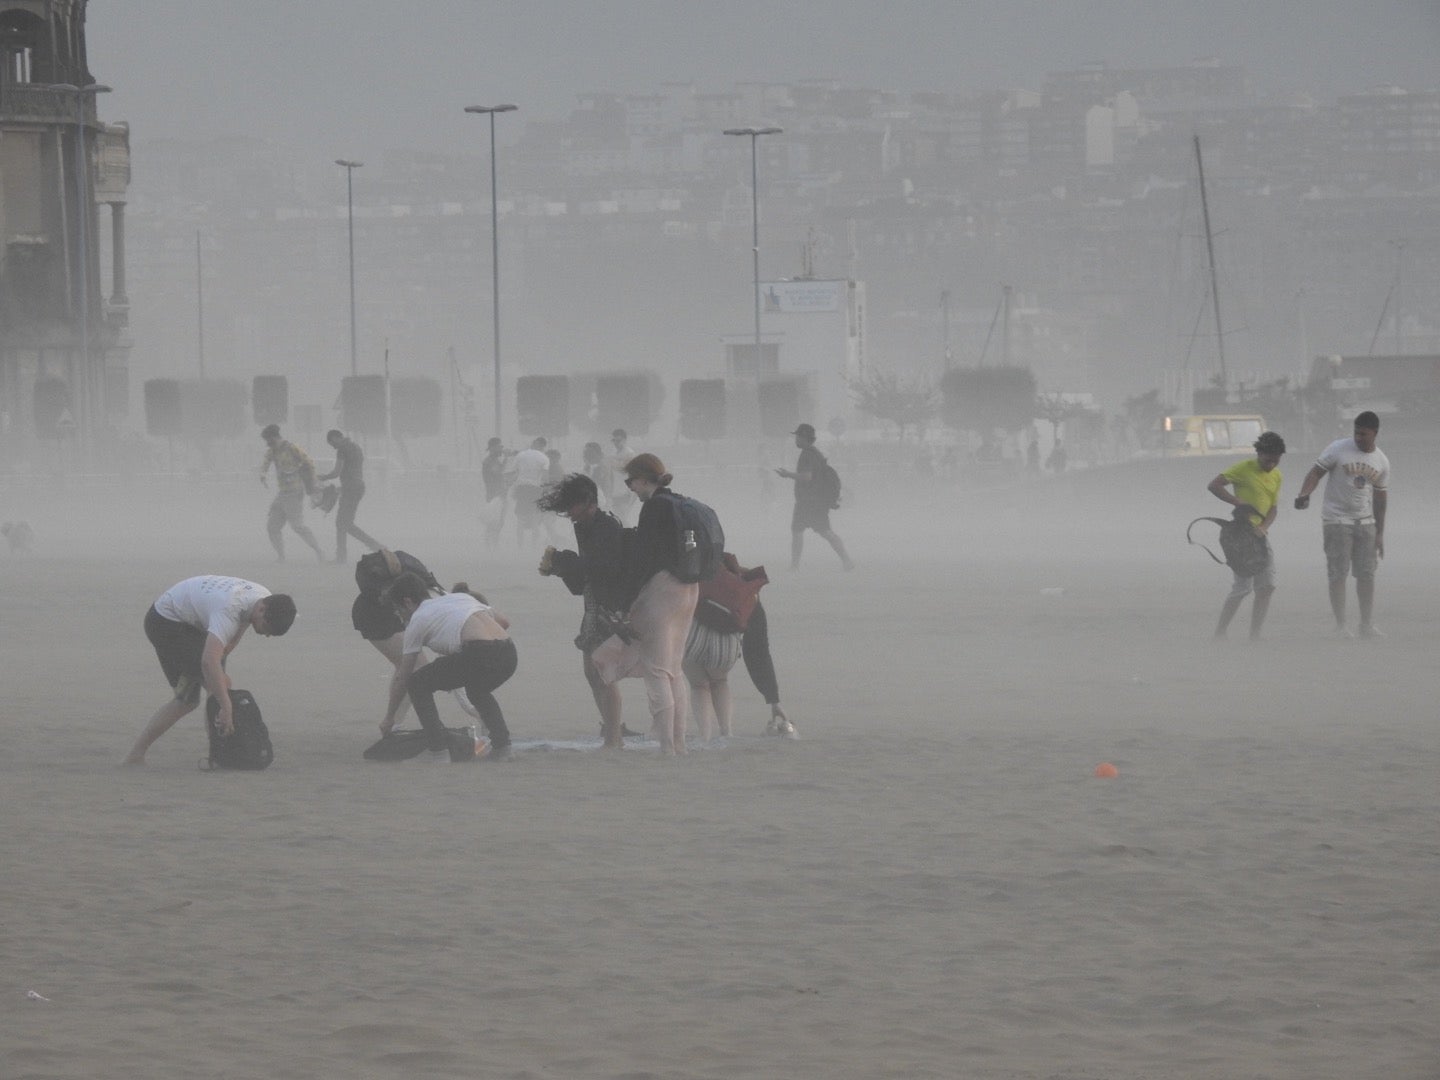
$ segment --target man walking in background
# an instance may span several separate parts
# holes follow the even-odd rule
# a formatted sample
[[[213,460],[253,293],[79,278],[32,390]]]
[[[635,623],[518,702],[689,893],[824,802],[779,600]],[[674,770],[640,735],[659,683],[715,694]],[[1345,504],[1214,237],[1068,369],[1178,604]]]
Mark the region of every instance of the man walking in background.
[[[628,432],[622,428],[617,428],[612,431],[611,441],[613,453],[609,454],[612,476],[608,489],[612,494],[610,509],[624,526],[634,524],[637,511],[638,501],[625,483],[626,473],[626,466],[634,454],[628,445]]]
[[[514,478],[512,490],[517,524],[517,541],[523,547],[528,532],[532,540],[539,541],[541,527],[540,512],[536,504],[550,475],[551,461],[546,452],[547,442],[544,437],[536,437],[530,447],[516,454],[512,463]]]
[[[824,474],[830,468],[824,457],[815,447],[816,435],[814,426],[803,422],[794,430],[795,444],[800,452],[794,471],[781,468],[775,471],[780,477],[794,479],[795,504],[792,520],[792,570],[798,569],[803,547],[805,529],[812,529],[829,543],[841,560],[843,569],[850,571],[854,566],[841,539],[831,528],[829,517],[834,497],[831,487],[824,482]]]
[[[263,429],[261,435],[268,448],[260,470],[261,485],[267,484],[267,474],[272,464],[276,470],[277,492],[269,508],[267,532],[280,562],[285,558],[282,530],[287,523],[311,548],[320,562],[325,562],[324,555],[312,531],[303,522],[303,503],[305,495],[316,484],[314,463],[307,453],[281,437],[279,425],[270,424]]]
[[[1282,478],[1278,465],[1286,449],[1284,440],[1278,433],[1266,431],[1253,443],[1257,457],[1237,463],[1215,477],[1208,485],[1208,490],[1219,499],[1238,509],[1248,509],[1249,524],[1266,539],[1266,558],[1264,567],[1252,574],[1244,575],[1235,569],[1232,589],[1224,601],[1214,635],[1217,640],[1225,638],[1229,625],[1246,596],[1254,592],[1250,631],[1251,641],[1260,640],[1261,631],[1276,584],[1274,554],[1268,542],[1268,531],[1278,513],[1278,499]],[[1233,487],[1233,494],[1226,488]]]
[[[332,471],[318,478],[321,482],[338,477],[340,492],[336,512],[336,563],[347,563],[347,535],[353,536],[370,550],[378,550],[381,545],[355,524],[357,508],[365,493],[363,470],[364,455],[361,448],[336,428],[327,432],[327,441],[336,453],[335,465]]]
[[[1373,411],[1364,411],[1355,417],[1352,437],[1333,441],[1322,453],[1304,479],[1294,504],[1297,510],[1307,509],[1310,496],[1323,477],[1327,480],[1321,514],[1329,584],[1329,596],[1337,630],[1341,637],[1353,637],[1346,625],[1346,576],[1354,574],[1359,610],[1359,635],[1364,638],[1383,637],[1373,624],[1374,579],[1379,559],[1384,557],[1384,527],[1388,502],[1389,461],[1376,446],[1380,419]]]

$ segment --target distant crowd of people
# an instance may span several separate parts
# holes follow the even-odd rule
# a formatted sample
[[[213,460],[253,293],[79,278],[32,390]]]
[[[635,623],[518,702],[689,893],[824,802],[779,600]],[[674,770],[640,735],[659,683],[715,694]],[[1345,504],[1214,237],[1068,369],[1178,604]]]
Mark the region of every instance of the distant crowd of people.
[[[566,474],[543,438],[515,454],[491,438],[482,467],[488,541],[495,544],[512,507],[520,544],[541,542],[544,519],[567,518],[573,526],[575,549],[544,546],[539,574],[557,577],[583,602],[577,645],[583,672],[599,713],[603,747],[621,749],[626,736],[619,683],[632,676],[644,682],[652,735],[665,753],[685,753],[690,723],[706,741],[732,733],[733,707],[728,676],[741,661],[771,710],[766,733],[794,738],[798,732],[782,706],[760,589],[769,581],[762,567],[746,567],[729,551],[715,550],[713,563],[697,573],[689,555],[699,546],[685,497],[672,491],[673,477],[656,454],[631,452],[624,429],[613,431],[609,455],[595,442],[585,446],[583,471]],[[337,429],[326,436],[337,457],[332,471],[318,476],[313,460],[271,424],[260,433],[267,448],[260,470],[262,484],[275,472],[276,489],[266,528],[278,559],[284,558],[286,525],[324,562],[325,553],[304,520],[305,502],[336,511],[336,562],[346,562],[346,538],[355,537],[370,551],[359,559],[351,625],[394,666],[380,729],[388,739],[408,706],[416,712],[430,760],[457,760],[452,735],[440,718],[434,695],[449,690],[485,729],[487,760],[509,758],[513,738],[494,692],[514,674],[519,661],[508,618],[463,582],[446,591],[418,558],[383,547],[354,523],[364,492],[363,451]],[[150,745],[198,705],[203,688],[215,699],[213,731],[224,737],[236,729],[225,662],[249,628],[264,636],[284,636],[297,618],[294,598],[241,578],[204,574],[175,584],[147,611],[143,626],[173,693],[143,729],[125,762],[142,764]],[[801,423],[792,434],[799,453],[795,468],[774,470],[794,483],[792,567],[799,567],[805,530],[813,530],[830,544],[847,571],[854,565],[828,517],[838,501],[838,480],[817,448],[814,426]],[[698,539],[724,547],[717,520],[714,533]]]
[[[538,572],[559,578],[583,603],[575,645],[600,718],[602,746],[619,749],[633,733],[623,724],[620,682],[632,676],[644,681],[652,736],[666,753],[684,753],[690,723],[704,740],[732,733],[733,705],[727,676],[740,661],[770,707],[769,733],[794,737],[797,731],[781,705],[761,589],[768,577],[723,550],[701,576],[691,572],[696,528],[662,461],[652,453],[631,453],[625,430],[615,430],[608,454],[596,442],[585,445],[583,471],[565,473],[544,438],[513,454],[492,438],[482,466],[488,540],[494,544],[512,507],[518,542],[540,544],[545,521],[567,518],[573,527],[574,549],[545,545]],[[502,761],[510,754],[511,732],[494,694],[517,670],[518,656],[509,619],[463,582],[446,591],[418,558],[384,548],[354,522],[365,492],[362,449],[336,429],[326,435],[337,459],[326,475],[272,423],[261,432],[267,448],[259,476],[264,483],[273,468],[277,487],[266,526],[278,558],[283,559],[286,525],[324,561],[324,552],[303,519],[305,498],[326,509],[336,509],[336,561],[346,561],[346,539],[353,536],[371,551],[359,561],[352,624],[395,668],[379,728],[387,739],[407,707],[414,707],[430,759],[455,760],[451,734],[439,717],[434,695],[447,689],[485,727],[489,759]],[[297,618],[295,600],[244,579],[209,574],[177,583],[151,605],[143,625],[173,693],[146,725],[125,761],[140,764],[151,744],[198,705],[203,688],[215,699],[214,729],[223,736],[235,726],[225,662],[249,628],[264,636],[283,636]],[[1368,410],[1355,417],[1352,435],[1327,445],[1305,476],[1292,505],[1302,512],[1323,480],[1321,519],[1331,610],[1340,637],[1381,638],[1374,620],[1375,576],[1384,551],[1390,464],[1378,446],[1379,418]],[[1254,443],[1255,456],[1225,469],[1207,484],[1214,497],[1230,505],[1249,552],[1244,558],[1226,551],[1234,575],[1213,633],[1223,639],[1247,596],[1253,596],[1249,637],[1260,638],[1277,584],[1276,558],[1268,537],[1279,510],[1285,439],[1267,430]],[[815,428],[803,423],[792,432],[799,454],[794,468],[774,471],[794,483],[791,566],[799,567],[807,529],[826,539],[847,571],[854,566],[829,517],[839,498],[839,479],[815,445]],[[1355,629],[1347,622],[1347,580],[1354,577],[1358,610]]]

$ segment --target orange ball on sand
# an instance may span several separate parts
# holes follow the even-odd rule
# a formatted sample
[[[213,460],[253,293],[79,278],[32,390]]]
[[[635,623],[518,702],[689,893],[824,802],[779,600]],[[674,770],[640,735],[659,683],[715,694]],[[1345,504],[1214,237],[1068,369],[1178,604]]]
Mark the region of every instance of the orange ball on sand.
[[[1100,778],[1114,778],[1118,777],[1118,770],[1115,765],[1105,762],[1096,766],[1094,773],[1095,777]]]

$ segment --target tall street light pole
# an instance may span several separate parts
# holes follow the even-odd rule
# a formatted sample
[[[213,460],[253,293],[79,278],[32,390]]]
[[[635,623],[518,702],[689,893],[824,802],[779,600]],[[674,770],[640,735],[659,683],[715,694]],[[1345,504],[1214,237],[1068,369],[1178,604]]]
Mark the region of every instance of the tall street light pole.
[[[199,378],[203,381],[205,377],[204,299],[203,286],[203,268],[201,238],[201,231],[196,230],[196,248],[197,324],[198,362]]]
[[[363,162],[356,160],[336,159],[335,164],[345,168],[347,173],[347,210],[349,245],[349,284],[350,346],[351,376],[358,374],[357,356],[356,309],[354,240],[353,192],[353,173],[355,169],[363,166]]]
[[[761,304],[759,290],[759,280],[758,187],[758,157],[757,144],[760,136],[782,133],[783,128],[772,126],[758,128],[752,127],[725,129],[723,134],[731,136],[749,136],[752,144],[752,237],[754,316],[754,356],[755,374],[759,375],[761,368]]]
[[[494,434],[500,438],[502,391],[500,336],[500,284],[498,250],[498,199],[495,132],[495,114],[518,110],[515,104],[500,104],[491,106],[477,105],[465,107],[464,112],[474,114],[487,114],[489,118],[492,212],[492,303],[494,390]]]

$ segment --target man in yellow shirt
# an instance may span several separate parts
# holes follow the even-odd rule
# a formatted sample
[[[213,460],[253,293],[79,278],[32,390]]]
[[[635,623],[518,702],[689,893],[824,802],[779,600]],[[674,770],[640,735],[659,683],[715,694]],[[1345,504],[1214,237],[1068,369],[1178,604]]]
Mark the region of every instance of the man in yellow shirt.
[[[1268,431],[1261,434],[1254,444],[1256,458],[1240,462],[1215,477],[1208,485],[1208,490],[1219,499],[1237,508],[1248,508],[1250,524],[1264,537],[1277,516],[1282,474],[1277,466],[1287,447],[1279,433]],[[1276,584],[1274,553],[1266,540],[1267,560],[1263,569],[1252,575],[1244,576],[1235,571],[1233,586],[1223,604],[1214,634],[1215,639],[1222,639],[1245,597],[1253,591],[1255,596],[1252,608],[1250,640],[1258,640]]]
[[[273,464],[277,481],[277,492],[270,506],[267,522],[267,530],[278,559],[283,562],[285,557],[282,531],[286,523],[314,551],[318,560],[324,563],[324,555],[312,531],[303,522],[303,504],[306,493],[315,485],[315,467],[307,452],[281,437],[279,425],[269,424],[262,431],[261,436],[267,447],[259,477],[262,485],[266,484],[267,474]]]

